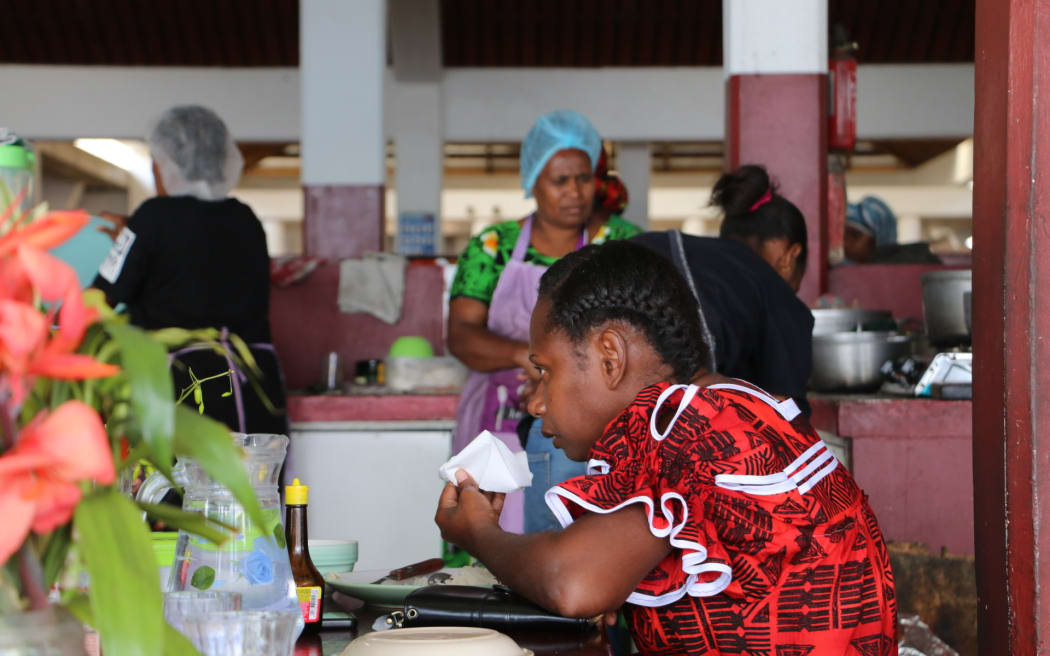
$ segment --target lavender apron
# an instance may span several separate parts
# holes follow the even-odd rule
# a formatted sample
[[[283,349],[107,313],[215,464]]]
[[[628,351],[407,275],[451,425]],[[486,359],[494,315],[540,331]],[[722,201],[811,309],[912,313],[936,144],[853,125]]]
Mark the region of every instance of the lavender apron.
[[[516,431],[517,424],[527,411],[519,406],[518,398],[525,381],[521,380],[522,369],[516,368],[487,372],[470,372],[459,401],[452,453],[457,453],[483,430],[489,430],[515,452],[522,451]],[[487,327],[493,333],[513,340],[528,341],[531,314],[538,298],[539,281],[547,268],[523,262],[530,241],[534,214],[525,220],[511,256],[500,276],[489,305]],[[505,530],[521,533],[523,527],[523,493],[519,491],[507,496],[500,523]],[[586,233],[582,231],[577,248],[584,246]]]

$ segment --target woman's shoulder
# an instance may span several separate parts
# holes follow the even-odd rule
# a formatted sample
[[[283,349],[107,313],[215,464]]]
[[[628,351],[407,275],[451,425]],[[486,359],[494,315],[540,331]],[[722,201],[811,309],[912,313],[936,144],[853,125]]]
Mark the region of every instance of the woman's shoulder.
[[[590,243],[599,244],[611,240],[627,239],[643,232],[641,228],[623,218],[619,215],[613,213],[592,239]]]
[[[472,237],[466,251],[475,251],[475,253],[483,253],[495,259],[498,253],[503,250],[512,249],[521,231],[521,227],[517,220],[511,220],[489,226]]]

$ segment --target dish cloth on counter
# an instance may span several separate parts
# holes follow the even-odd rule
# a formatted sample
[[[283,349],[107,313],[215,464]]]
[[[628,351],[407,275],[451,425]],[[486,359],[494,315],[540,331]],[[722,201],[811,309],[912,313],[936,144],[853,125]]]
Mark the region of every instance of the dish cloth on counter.
[[[480,489],[492,492],[510,493],[531,485],[533,476],[528,466],[527,454],[523,451],[513,454],[506,445],[486,429],[473,440],[459,453],[439,468],[439,477],[456,485],[455,473],[462,468],[477,482]]]
[[[400,319],[403,301],[406,259],[402,256],[385,253],[368,253],[363,258],[342,260],[340,264],[340,274],[338,294],[338,304],[342,313],[368,313],[389,324],[394,324]]]

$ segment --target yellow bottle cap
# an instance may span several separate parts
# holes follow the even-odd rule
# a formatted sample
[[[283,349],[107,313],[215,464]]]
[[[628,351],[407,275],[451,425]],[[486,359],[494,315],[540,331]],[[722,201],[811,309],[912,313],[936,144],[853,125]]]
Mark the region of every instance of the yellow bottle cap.
[[[308,497],[309,487],[301,484],[299,478],[294,478],[292,484],[285,486],[285,501],[286,505],[307,505]]]

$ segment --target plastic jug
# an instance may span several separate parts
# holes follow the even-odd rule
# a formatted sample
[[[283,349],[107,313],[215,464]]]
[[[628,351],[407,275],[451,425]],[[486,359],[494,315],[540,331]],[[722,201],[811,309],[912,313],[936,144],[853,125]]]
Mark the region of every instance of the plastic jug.
[[[167,589],[173,591],[200,589],[235,591],[241,593],[243,609],[287,610],[300,613],[287,550],[274,536],[284,536],[277,482],[290,440],[285,435],[232,433],[233,439],[245,452],[244,466],[261,505],[267,524],[259,527],[253,523],[229,490],[216,482],[190,458],[180,458],[175,467],[174,476],[184,488],[183,509],[200,513],[237,529],[238,534],[220,546],[180,530]]]

